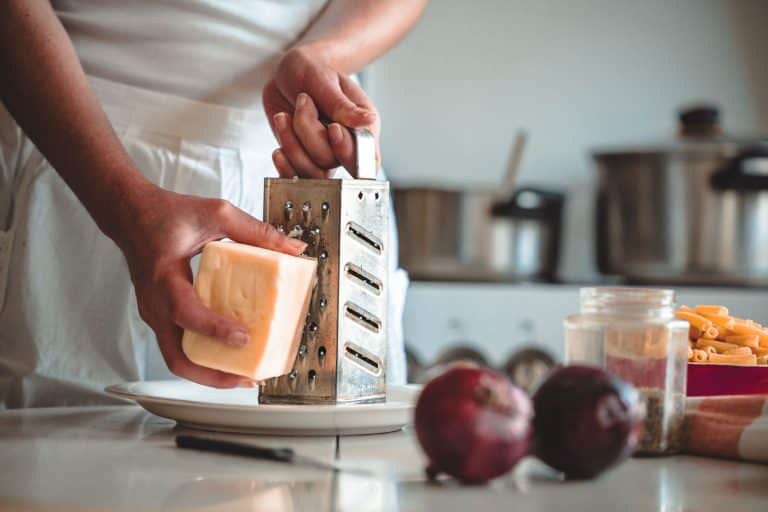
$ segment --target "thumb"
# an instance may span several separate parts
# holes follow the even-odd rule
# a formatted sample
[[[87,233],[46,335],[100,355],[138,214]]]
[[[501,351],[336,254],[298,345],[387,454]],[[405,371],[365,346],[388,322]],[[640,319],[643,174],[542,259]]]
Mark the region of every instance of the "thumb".
[[[248,343],[249,339],[248,331],[235,320],[213,312],[202,304],[191,283],[179,272],[169,283],[169,291],[171,295],[171,301],[174,305],[171,310],[171,319],[178,326],[212,338],[218,339],[231,346],[241,347]]]
[[[257,220],[239,208],[231,206],[219,221],[225,235],[234,241],[263,248],[282,252],[293,255],[300,255],[306,248],[307,244],[300,240],[287,237],[268,223]]]
[[[347,95],[338,81],[318,81],[309,93],[321,112],[332,121],[351,128],[358,128],[372,125],[376,122],[377,116],[376,111],[368,106],[356,103]]]

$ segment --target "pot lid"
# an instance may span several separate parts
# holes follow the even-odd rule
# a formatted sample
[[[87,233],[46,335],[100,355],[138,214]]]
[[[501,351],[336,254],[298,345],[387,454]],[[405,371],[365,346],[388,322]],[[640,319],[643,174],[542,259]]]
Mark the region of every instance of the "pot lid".
[[[762,142],[768,142],[768,136],[762,135],[735,136],[731,134],[724,133],[721,127],[719,107],[706,103],[689,105],[678,110],[678,132],[676,137],[661,141],[632,145],[620,145],[595,148],[592,152],[595,157],[623,156],[632,154],[649,155],[655,155],[672,153],[703,154],[717,153],[719,155],[736,153],[741,149]]]

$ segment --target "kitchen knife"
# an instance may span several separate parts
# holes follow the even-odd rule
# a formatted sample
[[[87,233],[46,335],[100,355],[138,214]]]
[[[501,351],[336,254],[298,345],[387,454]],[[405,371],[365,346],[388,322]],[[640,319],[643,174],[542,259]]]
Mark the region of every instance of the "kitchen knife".
[[[215,439],[207,437],[190,435],[178,435],[175,439],[177,447],[181,448],[242,456],[291,464],[303,465],[336,472],[354,473],[367,476],[376,475],[374,471],[358,468],[351,468],[332,462],[327,462],[314,458],[297,454],[292,448],[274,448],[245,443]]]

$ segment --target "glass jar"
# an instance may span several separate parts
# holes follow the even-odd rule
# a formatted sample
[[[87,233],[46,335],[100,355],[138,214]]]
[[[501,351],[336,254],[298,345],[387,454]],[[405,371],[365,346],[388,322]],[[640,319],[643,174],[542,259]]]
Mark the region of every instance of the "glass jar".
[[[685,408],[688,337],[688,323],[675,318],[676,298],[673,289],[613,288],[582,288],[580,294],[581,310],[579,314],[569,316],[565,321],[566,341],[566,363],[571,364],[583,364],[601,367],[635,386],[644,400],[646,409],[645,432],[637,453],[651,455],[674,453],[680,449]]]

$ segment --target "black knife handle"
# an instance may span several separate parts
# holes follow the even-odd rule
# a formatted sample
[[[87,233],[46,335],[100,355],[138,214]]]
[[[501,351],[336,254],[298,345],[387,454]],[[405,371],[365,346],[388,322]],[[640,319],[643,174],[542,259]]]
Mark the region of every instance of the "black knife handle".
[[[243,443],[234,442],[189,435],[180,435],[175,438],[177,447],[183,448],[245,456],[266,460],[289,463],[294,462],[295,454],[293,450],[289,448],[272,448]]]

